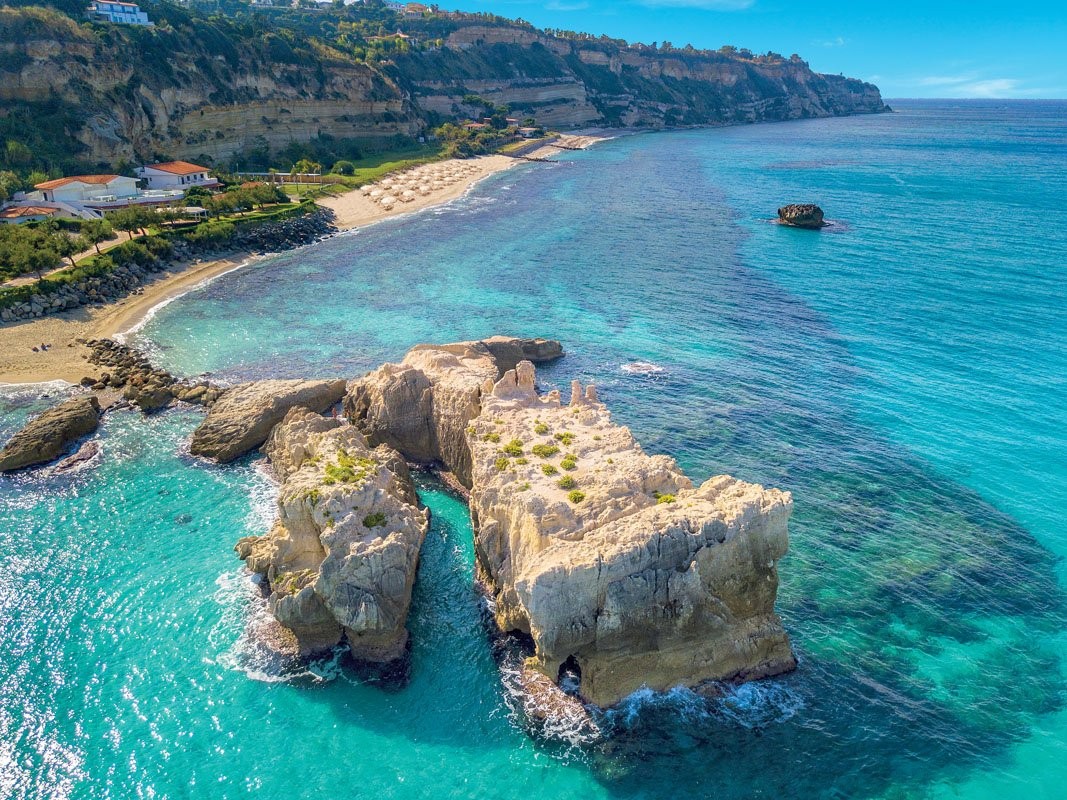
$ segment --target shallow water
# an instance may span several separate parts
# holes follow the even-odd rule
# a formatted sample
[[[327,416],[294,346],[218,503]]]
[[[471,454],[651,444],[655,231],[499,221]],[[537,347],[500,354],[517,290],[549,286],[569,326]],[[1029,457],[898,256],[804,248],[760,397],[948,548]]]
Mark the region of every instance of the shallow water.
[[[896,115],[638,136],[495,176],[452,205],[283,255],[228,276],[166,307],[136,336],[171,370],[232,380],[269,375],[358,374],[414,344],[503,333],[560,337],[569,356],[539,373],[546,386],[588,379],[649,450],[672,453],[696,480],[724,471],[794,491],[796,507],[778,604],[801,661],[796,674],[742,688],[711,704],[682,691],[639,695],[600,720],[606,735],[540,730],[526,720],[513,694],[509,657],[493,651],[473,588],[470,533],[463,506],[427,480],[420,493],[435,515],[419,574],[411,624],[413,650],[408,682],[367,680],[338,657],[305,668],[266,661],[244,640],[245,621],[264,610],[230,550],[235,540],[269,523],[271,488],[251,462],[224,469],[203,466],[182,452],[195,412],[170,412],[145,421],[123,413],[106,422],[102,466],[73,476],[0,478],[0,797],[235,797],[267,791],[291,796],[486,797],[1059,797],[1067,759],[1064,525],[1067,500],[1067,298],[1063,283],[1067,252],[1067,104],[1027,103],[900,104]],[[816,234],[768,223],[782,202],[818,201],[836,225]],[[8,400],[0,416],[4,434],[42,404]]]

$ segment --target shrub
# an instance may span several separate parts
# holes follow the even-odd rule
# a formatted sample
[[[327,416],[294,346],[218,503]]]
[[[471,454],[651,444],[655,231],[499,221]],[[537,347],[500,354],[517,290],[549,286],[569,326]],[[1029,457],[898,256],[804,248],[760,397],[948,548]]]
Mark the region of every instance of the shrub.
[[[516,458],[514,463],[517,465],[527,465],[529,462],[527,458],[523,457],[518,457],[520,458]]]
[[[553,436],[556,440],[561,442],[564,446],[570,445],[574,441],[575,435],[569,432],[564,432],[560,433],[557,433]]]
[[[506,455],[515,456],[521,456],[523,453],[523,442],[518,439],[513,439],[501,449]]]
[[[662,494],[657,496],[657,504],[667,504],[676,502],[676,497],[672,494]]]
[[[530,490],[531,486],[529,482],[525,482],[517,487],[517,491],[522,492]]]
[[[366,528],[371,529],[383,526],[386,524],[386,518],[384,513],[380,512],[375,512],[364,517],[363,524]]]
[[[533,454],[541,458],[549,458],[559,453],[560,452],[559,447],[552,445],[540,444],[534,446],[532,449]]]
[[[355,166],[352,161],[344,160],[339,160],[332,166],[331,173],[349,176],[354,174],[355,170]]]
[[[560,489],[567,490],[574,489],[578,484],[572,476],[567,475],[562,477],[557,481],[557,485]]]
[[[501,472],[507,470],[510,465],[510,460],[506,456],[502,456],[496,459],[495,464],[496,469]]]
[[[560,462],[560,467],[565,470],[570,471],[577,469],[577,458],[573,454],[569,454]]]
[[[550,464],[543,464],[541,468],[543,473],[548,476],[554,475],[558,473],[558,471],[556,467]]]
[[[197,225],[195,229],[185,234],[185,238],[191,243],[197,245],[216,245],[226,242],[234,235],[236,228],[232,223],[221,221],[206,221]]]
[[[584,493],[576,489],[569,492],[568,497],[571,503],[577,504],[583,501],[586,497]]]
[[[549,428],[546,424],[542,423],[538,423],[534,429],[535,433],[542,435],[549,433]]]
[[[500,435],[497,433],[488,433],[483,436],[483,441],[494,443],[500,443]]]

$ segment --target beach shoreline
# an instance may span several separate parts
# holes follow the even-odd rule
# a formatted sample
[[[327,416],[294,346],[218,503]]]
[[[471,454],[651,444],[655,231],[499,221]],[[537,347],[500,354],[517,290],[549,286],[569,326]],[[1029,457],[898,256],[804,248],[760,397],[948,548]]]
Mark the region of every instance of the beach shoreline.
[[[173,265],[161,277],[139,288],[137,292],[104,306],[80,308],[31,320],[0,325],[0,388],[62,382],[76,384],[84,377],[97,377],[101,369],[87,362],[88,348],[82,343],[86,340],[121,336],[139,328],[161,307],[200,286],[261,259],[250,252],[236,252],[221,259]],[[349,231],[392,218],[411,214],[456,200],[485,178],[519,164],[524,160],[494,153],[473,159],[454,159],[437,163],[446,168],[454,163],[466,169],[462,179],[409,202],[384,208],[358,189],[317,201],[319,205],[332,211],[335,215],[334,224],[340,231]],[[580,149],[613,136],[609,132],[566,134],[556,143],[575,137],[573,149]]]

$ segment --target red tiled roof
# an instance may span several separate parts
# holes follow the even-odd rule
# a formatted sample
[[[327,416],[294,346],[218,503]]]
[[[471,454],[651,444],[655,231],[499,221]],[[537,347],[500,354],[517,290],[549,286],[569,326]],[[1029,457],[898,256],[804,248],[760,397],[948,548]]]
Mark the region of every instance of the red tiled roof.
[[[106,185],[123,176],[113,175],[85,175],[65,177],[44,182],[35,185],[35,189],[47,190],[56,188],[77,182],[96,185]]]
[[[210,168],[183,161],[174,161],[156,164],[146,165],[144,169],[150,169],[178,175],[184,175],[202,172],[207,172]]]
[[[15,219],[23,217],[36,216],[49,216],[57,213],[59,209],[48,206],[20,206],[16,207],[11,207],[0,211],[0,218],[7,219]]]

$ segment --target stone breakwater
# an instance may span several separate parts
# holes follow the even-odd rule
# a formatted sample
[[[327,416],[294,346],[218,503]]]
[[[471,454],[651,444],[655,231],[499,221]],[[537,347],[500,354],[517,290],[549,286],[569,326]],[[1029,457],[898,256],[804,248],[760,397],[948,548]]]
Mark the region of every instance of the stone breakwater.
[[[89,277],[58,286],[54,291],[34,293],[25,301],[0,309],[0,323],[12,323],[34,319],[82,307],[110,303],[134,293],[177,264],[183,264],[194,258],[211,258],[231,255],[235,252],[279,252],[313,243],[336,232],[332,212],[322,209],[305,216],[265,223],[237,232],[226,244],[226,250],[195,247],[183,239],[175,241],[171,258],[153,258],[143,265],[129,264],[118,266],[104,275]]]

